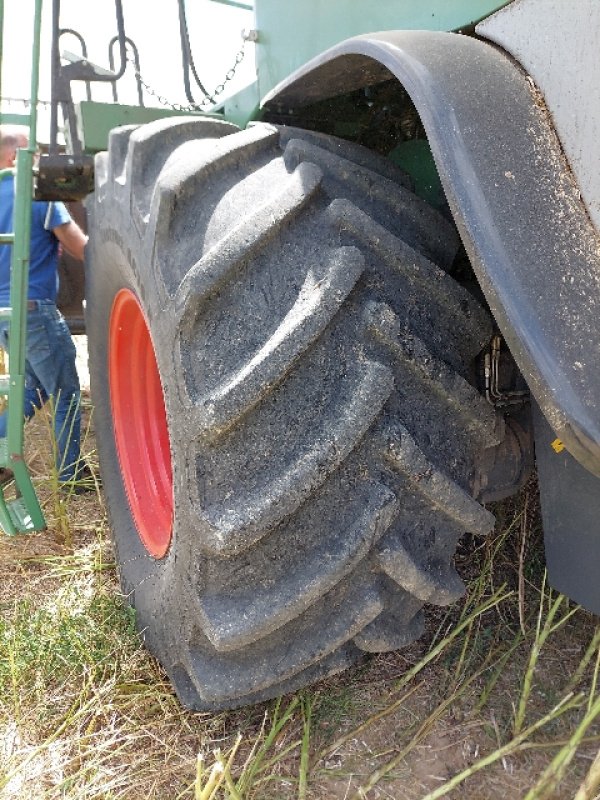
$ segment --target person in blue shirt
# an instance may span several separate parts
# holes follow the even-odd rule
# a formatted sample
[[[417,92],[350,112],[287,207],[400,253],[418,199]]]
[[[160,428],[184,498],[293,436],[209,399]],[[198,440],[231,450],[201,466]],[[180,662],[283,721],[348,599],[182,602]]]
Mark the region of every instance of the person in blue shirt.
[[[56,463],[60,482],[72,487],[78,486],[87,466],[80,460],[80,385],[75,363],[76,349],[66,323],[56,306],[58,278],[59,243],[76,259],[83,260],[87,237],[71,217],[65,206],[59,202],[34,201],[32,205],[31,238],[28,292],[24,416],[29,420],[37,409],[52,396],[54,405],[54,428],[56,439]],[[27,127],[0,125],[0,169],[13,168],[18,148],[28,147],[28,131]],[[0,180],[0,233],[12,232],[15,186],[13,174]],[[0,246],[0,307],[10,307],[10,267],[12,246]],[[0,345],[7,351],[10,334],[10,322],[0,322]],[[0,437],[6,437],[6,412],[0,414]],[[0,474],[0,482],[11,477],[10,469]]]

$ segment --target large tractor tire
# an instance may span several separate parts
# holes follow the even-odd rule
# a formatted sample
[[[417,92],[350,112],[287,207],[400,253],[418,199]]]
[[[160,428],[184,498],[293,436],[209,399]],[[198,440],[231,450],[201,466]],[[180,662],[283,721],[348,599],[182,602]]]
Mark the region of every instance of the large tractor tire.
[[[357,146],[318,134],[260,124],[241,132],[226,123],[207,119],[164,121],[112,132],[108,153],[98,157],[96,191],[91,210],[87,271],[87,322],[98,451],[122,583],[149,649],[161,661],[184,705],[203,710],[230,708],[284,694],[355,663],[363,654],[395,649],[420,636],[424,603],[449,604],[465,590],[452,564],[456,543],[463,532],[487,533],[495,518],[470,496],[475,457],[501,440],[503,422],[470,383],[474,360],[491,339],[491,319],[475,298],[447,274],[460,242],[451,224],[411,193],[404,175],[385,160]]]

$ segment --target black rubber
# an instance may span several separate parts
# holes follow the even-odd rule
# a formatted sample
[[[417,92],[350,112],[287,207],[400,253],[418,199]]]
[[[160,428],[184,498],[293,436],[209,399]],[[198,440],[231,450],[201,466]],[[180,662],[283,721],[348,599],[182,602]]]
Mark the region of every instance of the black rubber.
[[[87,271],[90,367],[100,461],[123,587],[135,608],[148,647],[164,665],[184,705],[199,709],[230,708],[281,694],[351,665],[365,653],[396,649],[420,635],[423,603],[450,604],[464,589],[451,563],[457,540],[464,531],[485,533],[495,521],[469,494],[474,456],[502,438],[502,420],[468,382],[473,360],[491,338],[488,313],[446,273],[460,244],[453,226],[409,191],[405,176],[378,156],[333,138],[262,124],[237,133],[224,122],[169,120],[111,134],[109,154],[98,157]],[[163,560],[154,560],[141,545],[128,509],[113,438],[107,370],[107,328],[113,297],[126,286],[140,298],[150,327],[164,390],[173,461],[175,513],[172,545]]]

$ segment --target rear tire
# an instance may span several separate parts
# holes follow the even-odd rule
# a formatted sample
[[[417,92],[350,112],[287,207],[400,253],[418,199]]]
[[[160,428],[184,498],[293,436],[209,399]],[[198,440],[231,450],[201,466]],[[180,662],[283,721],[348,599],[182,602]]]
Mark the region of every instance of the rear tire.
[[[464,592],[452,562],[457,539],[465,531],[486,533],[495,519],[470,496],[475,455],[501,441],[502,421],[469,382],[474,359],[491,338],[488,312],[447,273],[459,244],[455,229],[411,192],[406,177],[388,162],[356,146],[318,134],[262,124],[238,132],[229,124],[208,120],[170,120],[112,133],[108,153],[99,156],[86,279],[90,368],[100,462],[123,588],[134,607],[146,644],[164,666],[185,706],[205,710],[235,707],[285,693],[353,664],[365,653],[397,649],[421,634],[423,603],[449,604]],[[138,307],[122,313],[123,297]]]

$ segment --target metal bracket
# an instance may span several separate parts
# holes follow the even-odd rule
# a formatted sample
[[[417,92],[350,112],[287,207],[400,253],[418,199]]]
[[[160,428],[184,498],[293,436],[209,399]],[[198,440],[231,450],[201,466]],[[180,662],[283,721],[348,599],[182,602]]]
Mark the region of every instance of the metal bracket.
[[[34,200],[46,200],[75,201],[84,199],[94,188],[94,160],[92,156],[80,154],[76,155],[49,155],[40,157],[34,189]]]
[[[485,394],[486,398],[491,405],[497,408],[505,408],[509,406],[519,405],[528,400],[530,396],[529,390],[511,390],[501,389],[501,360],[503,353],[502,346],[504,341],[501,335],[497,334],[492,337],[489,350],[484,356]],[[508,348],[504,347],[504,353],[508,354]]]

